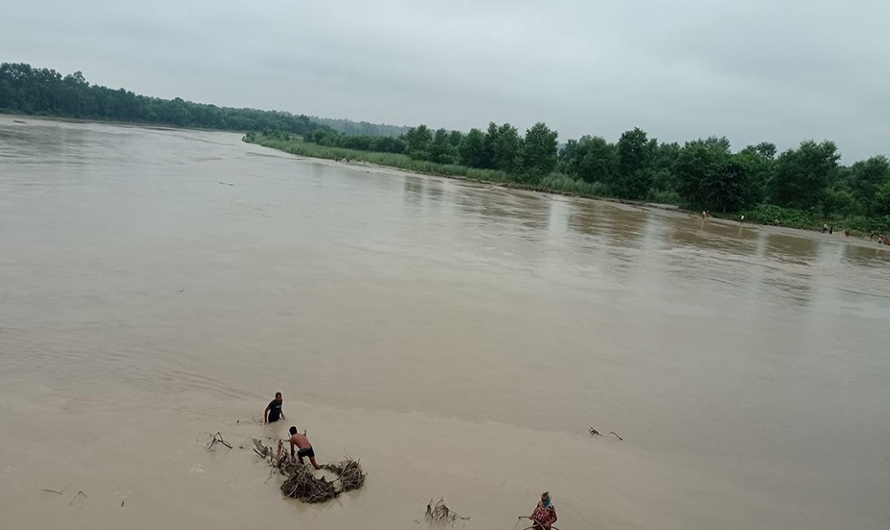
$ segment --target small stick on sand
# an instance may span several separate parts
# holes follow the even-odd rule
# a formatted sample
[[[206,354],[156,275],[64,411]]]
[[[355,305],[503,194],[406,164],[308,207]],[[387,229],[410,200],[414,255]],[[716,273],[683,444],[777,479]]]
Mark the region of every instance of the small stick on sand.
[[[73,505],[75,501],[76,501],[81,498],[86,499],[87,495],[81,490],[80,489],[73,499],[69,502],[69,506]]]

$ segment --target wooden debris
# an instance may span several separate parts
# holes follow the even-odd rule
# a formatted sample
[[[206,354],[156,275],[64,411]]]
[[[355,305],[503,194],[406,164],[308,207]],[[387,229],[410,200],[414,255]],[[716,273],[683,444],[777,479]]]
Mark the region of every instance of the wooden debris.
[[[213,435],[210,442],[207,448],[209,450],[211,449],[218,443],[223,445],[229,449],[234,447],[224,439],[220,432],[218,432]]]
[[[69,506],[72,506],[75,502],[80,501],[79,504],[82,505],[85,501],[87,497],[87,495],[81,490],[80,489],[73,499],[69,502]]]
[[[617,432],[611,431],[610,434],[614,435],[619,441],[623,441],[623,438],[616,433]]]
[[[471,519],[468,517],[463,517],[451,510],[445,505],[444,500],[440,498],[440,500],[434,504],[432,500],[427,504],[425,517],[429,523],[440,523],[452,525],[458,521],[465,521]]]
[[[321,467],[338,475],[342,491],[346,492],[359,489],[363,486],[366,477],[358,461],[348,458],[337,464],[330,464],[322,465]]]
[[[309,503],[317,503],[329,501],[339,496],[341,492],[335,485],[334,482],[330,482],[324,477],[318,478],[310,471],[309,466],[303,465],[297,465],[289,472],[291,473],[281,486],[281,490],[285,496],[297,499]]]

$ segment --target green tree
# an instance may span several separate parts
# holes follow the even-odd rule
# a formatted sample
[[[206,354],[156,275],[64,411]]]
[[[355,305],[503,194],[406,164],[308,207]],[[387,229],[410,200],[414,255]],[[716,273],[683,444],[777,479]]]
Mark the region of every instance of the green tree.
[[[525,180],[529,182],[538,182],[545,176],[555,169],[557,162],[557,141],[558,133],[550,129],[543,122],[539,122],[527,130],[522,146],[519,162],[519,169]]]
[[[489,152],[486,148],[486,135],[480,130],[474,127],[463,137],[458,148],[461,164],[471,167],[482,168],[491,168],[491,161]]]
[[[578,141],[570,138],[563,147],[559,151],[557,164],[558,170],[564,173],[569,173],[568,167],[575,158],[578,145]]]
[[[433,137],[432,133],[426,125],[420,125],[416,127],[410,128],[403,138],[406,143],[406,153],[412,158],[420,160],[429,160],[431,156]]]
[[[875,208],[875,213],[886,216],[890,214],[890,182],[887,182],[880,187],[876,192],[876,198],[874,206]]]
[[[688,142],[680,151],[673,168],[677,179],[677,190],[681,197],[691,205],[697,207],[714,208],[716,202],[723,202],[714,198],[715,189],[723,185],[723,174],[727,167],[731,155],[728,145],[713,138],[706,140],[699,140]]]
[[[837,214],[841,214],[845,216],[850,214],[854,204],[854,198],[848,191],[838,188],[831,188],[826,194],[823,200],[823,214],[827,219]]]
[[[775,167],[774,154],[770,154],[770,150],[762,147],[767,143],[762,143],[757,146],[748,146],[735,155],[736,159],[745,166],[749,177],[746,195],[746,204],[752,206],[763,201],[766,197],[769,185],[773,178]]]
[[[753,147],[753,149],[764,158],[771,160],[775,159],[777,153],[777,149],[775,144],[770,142],[762,142]]]
[[[455,163],[455,159],[456,149],[452,146],[450,133],[443,128],[439,128],[436,132],[430,148],[430,155],[429,160],[437,163],[446,164],[451,164]]]
[[[736,156],[731,155],[723,166],[706,185],[709,208],[721,210],[723,213],[740,211],[747,206],[750,195],[750,177],[747,166]]]
[[[676,192],[678,186],[676,176],[674,173],[673,168],[681,150],[680,145],[676,142],[664,144],[659,144],[653,140],[655,144],[652,150],[652,159],[650,169],[651,176],[650,191],[654,193],[663,193]]]
[[[867,217],[874,213],[877,198],[876,193],[885,183],[890,182],[890,163],[885,156],[874,156],[867,160],[854,163],[851,168],[850,183],[855,200],[859,202]]]
[[[457,149],[463,137],[462,133],[459,131],[451,131],[449,134],[449,141],[452,147]]]
[[[590,183],[597,182],[609,182],[616,173],[617,161],[617,151],[614,145],[599,137],[584,136],[579,141],[575,157],[569,167],[569,174]]]
[[[618,161],[617,173],[609,183],[612,190],[618,197],[630,199],[644,199],[648,194],[652,177],[649,171],[651,160],[651,154],[652,144],[648,141],[646,133],[638,128],[623,133],[616,145],[617,149]]]
[[[514,172],[521,149],[521,139],[516,128],[507,123],[500,126],[490,123],[488,131],[487,143],[490,147],[494,167],[509,173]]]
[[[773,180],[773,190],[775,202],[781,206],[805,209],[813,208],[820,203],[825,194],[832,172],[836,170],[839,157],[836,145],[830,141],[819,143],[812,141],[804,141],[797,150],[791,149],[782,153],[776,161],[775,176]]]

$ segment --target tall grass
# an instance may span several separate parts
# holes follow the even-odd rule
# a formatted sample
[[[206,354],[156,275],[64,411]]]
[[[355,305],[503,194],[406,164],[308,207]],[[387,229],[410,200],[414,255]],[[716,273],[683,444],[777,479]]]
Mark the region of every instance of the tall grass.
[[[324,146],[304,141],[300,138],[292,137],[285,139],[279,136],[259,134],[248,134],[244,139],[249,142],[301,156],[316,158],[351,161],[359,161],[426,174],[463,177],[468,179],[486,182],[506,182],[510,180],[507,174],[501,171],[475,168],[453,164],[440,164],[428,161],[415,160],[403,154],[364,151],[345,148]]]

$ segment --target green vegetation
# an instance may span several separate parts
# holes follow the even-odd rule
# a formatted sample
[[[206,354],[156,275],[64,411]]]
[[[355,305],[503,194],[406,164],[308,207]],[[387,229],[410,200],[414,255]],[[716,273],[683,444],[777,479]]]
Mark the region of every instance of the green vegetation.
[[[415,172],[442,176],[461,177],[482,182],[505,183],[511,182],[508,175],[501,171],[468,167],[456,164],[446,164],[414,159],[402,153],[393,153],[366,151],[341,147],[333,147],[307,142],[300,138],[281,132],[258,133],[250,132],[244,137],[245,141],[273,148],[296,155],[317,158],[348,161],[360,161]]]
[[[29,65],[4,63],[0,67],[0,112],[7,113],[178,126],[185,127],[243,131],[252,130],[281,130],[296,134],[305,134],[323,127],[306,117],[283,112],[228,108],[190,102],[177,98],[170,100],[138,95],[123,89],[116,90],[88,83],[80,71],[64,77],[54,70],[33,68]]]
[[[378,124],[361,121],[358,122],[346,119],[335,119],[310,116],[311,121],[318,123],[336,131],[352,136],[375,136],[398,137],[404,134],[408,131],[409,127],[386,124]]]

